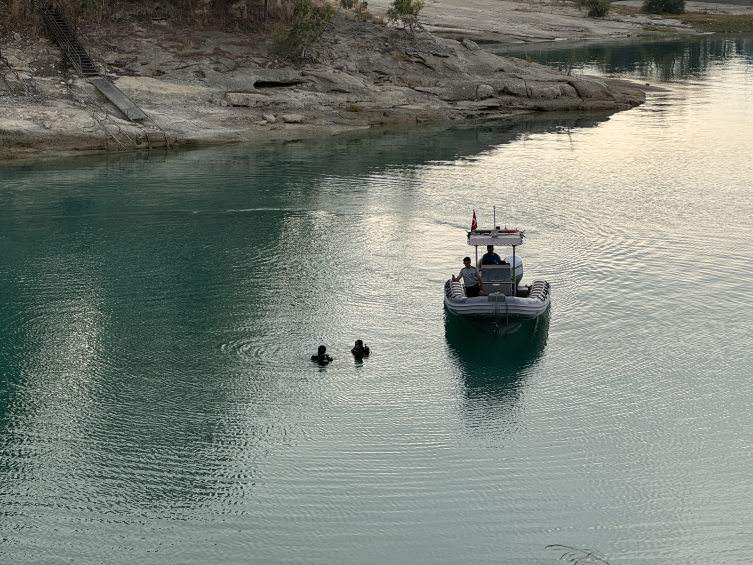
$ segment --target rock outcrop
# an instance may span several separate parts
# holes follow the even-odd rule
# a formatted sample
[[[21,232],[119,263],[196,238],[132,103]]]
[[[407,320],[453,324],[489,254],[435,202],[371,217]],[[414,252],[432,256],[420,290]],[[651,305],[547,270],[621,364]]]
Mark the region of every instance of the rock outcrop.
[[[439,39],[422,30],[414,36],[395,28],[338,19],[317,47],[315,58],[293,64],[270,57],[265,46],[244,44],[236,34],[205,33],[199,37],[201,49],[185,50],[194,44],[171,45],[163,30],[160,42],[153,39],[160,31],[139,29],[109,41],[120,45],[102,56],[102,71],[111,74],[116,86],[153,118],[149,125],[131,123],[88,82],[54,68],[60,53],[48,42],[22,42],[2,49],[13,68],[23,70],[17,77],[5,72],[6,81],[0,81],[0,158],[84,150],[88,151],[141,148],[149,141],[149,129],[162,128],[171,146],[327,134],[360,127],[439,120],[500,118],[530,111],[619,111],[641,104],[646,99],[642,88],[632,83],[585,76],[570,76],[553,68],[485,52],[470,40]],[[28,61],[32,60],[53,66],[43,74]]]

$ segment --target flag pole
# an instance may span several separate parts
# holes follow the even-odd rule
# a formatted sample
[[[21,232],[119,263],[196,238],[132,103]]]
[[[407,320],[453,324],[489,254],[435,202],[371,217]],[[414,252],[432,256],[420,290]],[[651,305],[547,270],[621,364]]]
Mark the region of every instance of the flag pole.
[[[473,231],[477,229],[477,221],[475,211],[475,209],[473,209],[473,218],[472,222],[471,231]],[[475,265],[477,269],[478,267],[478,245],[475,245]]]

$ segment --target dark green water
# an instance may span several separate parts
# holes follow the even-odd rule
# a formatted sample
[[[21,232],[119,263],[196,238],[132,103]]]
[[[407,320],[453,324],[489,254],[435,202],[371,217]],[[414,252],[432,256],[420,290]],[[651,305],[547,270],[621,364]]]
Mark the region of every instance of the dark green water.
[[[569,71],[573,76],[582,73],[611,76],[627,76],[633,78],[646,78],[658,82],[684,81],[692,77],[707,78],[714,67],[729,61],[741,62],[749,66],[753,58],[753,34],[722,34],[708,35],[691,38],[675,37],[668,40],[665,34],[658,33],[659,39],[635,38],[632,42],[617,44],[590,42],[568,43],[567,48],[561,48],[558,43],[546,43],[528,46],[524,51],[499,47],[489,49],[501,55],[508,55]]]
[[[561,553],[545,547],[551,543],[598,550],[611,563],[748,563],[751,554],[753,357],[753,271],[750,133],[753,129],[753,76],[747,51],[734,42],[717,46],[709,39],[701,67],[662,78],[631,69],[637,80],[663,81],[669,92],[653,94],[644,106],[612,116],[542,116],[513,124],[371,133],[293,143],[227,147],[182,153],[116,156],[6,165],[0,171],[0,559],[9,563],[375,563],[557,563]],[[550,316],[525,324],[504,339],[493,338],[442,311],[443,283],[468,251],[464,235],[475,207],[481,227],[490,225],[493,204],[501,222],[527,229],[524,279],[547,278],[554,289]],[[359,363],[347,352],[358,337],[373,347],[373,356]],[[336,360],[323,369],[307,360],[321,342]]]

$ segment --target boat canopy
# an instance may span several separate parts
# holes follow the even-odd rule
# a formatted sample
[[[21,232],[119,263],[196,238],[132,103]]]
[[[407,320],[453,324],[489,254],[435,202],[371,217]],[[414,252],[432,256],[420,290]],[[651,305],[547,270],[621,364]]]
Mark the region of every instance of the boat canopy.
[[[468,241],[468,245],[475,246],[485,246],[489,245],[498,246],[514,246],[521,245],[524,235],[524,231],[505,229],[478,229],[467,232]]]

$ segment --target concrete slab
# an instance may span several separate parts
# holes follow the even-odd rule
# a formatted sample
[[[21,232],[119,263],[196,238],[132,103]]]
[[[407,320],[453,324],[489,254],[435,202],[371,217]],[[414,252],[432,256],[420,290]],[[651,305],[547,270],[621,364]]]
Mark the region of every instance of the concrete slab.
[[[88,78],[90,82],[111,101],[131,120],[136,121],[146,119],[147,115],[140,109],[124,94],[111,82],[108,79],[101,77]]]

